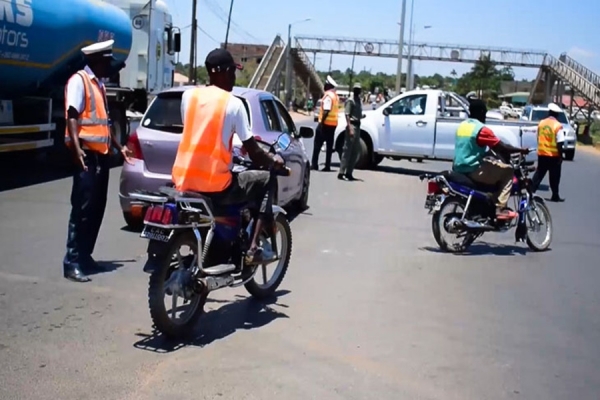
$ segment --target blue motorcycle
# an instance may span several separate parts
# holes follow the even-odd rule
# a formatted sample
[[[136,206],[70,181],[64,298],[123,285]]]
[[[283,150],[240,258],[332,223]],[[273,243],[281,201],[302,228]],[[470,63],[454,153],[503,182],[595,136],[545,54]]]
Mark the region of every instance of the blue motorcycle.
[[[501,220],[496,218],[496,208],[491,195],[498,188],[477,184],[466,175],[450,171],[444,171],[438,174],[424,174],[419,177],[421,181],[428,179],[428,188],[425,207],[432,216],[432,229],[435,240],[443,251],[455,253],[466,251],[476,239],[480,238],[486,232],[503,232],[515,227],[515,238],[517,242],[525,242],[534,251],[546,251],[552,242],[552,221],[549,209],[542,198],[533,194],[531,179],[527,176],[536,169],[521,155],[515,155],[510,158],[510,162],[515,172],[511,196],[510,197],[519,216],[511,220]],[[455,236],[452,242],[446,235]],[[535,237],[539,232],[541,239]]]

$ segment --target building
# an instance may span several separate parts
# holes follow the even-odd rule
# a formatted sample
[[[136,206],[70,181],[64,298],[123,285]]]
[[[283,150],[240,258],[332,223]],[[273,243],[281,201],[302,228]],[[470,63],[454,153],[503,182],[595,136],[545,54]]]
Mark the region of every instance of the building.
[[[186,76],[180,73],[175,73],[174,76],[173,81],[173,85],[174,87],[187,85],[189,80],[190,79]]]
[[[250,63],[254,63],[259,64],[267,51],[269,47],[268,45],[254,44],[236,43],[227,43],[227,49],[232,55],[237,63],[243,64]],[[221,47],[224,48],[224,43],[221,43]]]

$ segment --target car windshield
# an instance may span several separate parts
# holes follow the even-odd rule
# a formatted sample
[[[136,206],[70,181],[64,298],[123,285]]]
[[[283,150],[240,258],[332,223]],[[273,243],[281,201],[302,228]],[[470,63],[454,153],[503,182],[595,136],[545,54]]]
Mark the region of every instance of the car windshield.
[[[543,119],[547,118],[549,113],[549,110],[545,109],[540,109],[536,110],[533,110],[531,116],[531,121],[540,121]],[[560,123],[566,124],[569,122],[568,121],[564,112],[560,112],[562,113],[558,113],[558,118],[557,118]]]
[[[181,101],[183,92],[167,92],[159,95],[151,104],[144,116],[141,125],[146,128],[156,130],[179,134],[183,133],[183,123],[181,119]],[[237,96],[244,105],[249,120],[250,122],[250,112],[248,103],[244,98]]]

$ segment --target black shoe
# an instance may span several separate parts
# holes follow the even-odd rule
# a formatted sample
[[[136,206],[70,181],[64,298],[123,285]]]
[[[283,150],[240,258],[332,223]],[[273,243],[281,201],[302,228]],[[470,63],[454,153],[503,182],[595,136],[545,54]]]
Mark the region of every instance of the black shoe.
[[[325,172],[330,172],[332,171],[330,167],[325,167],[320,171]]]
[[[64,277],[69,280],[82,283],[91,281],[92,280],[77,268],[75,268],[65,271],[64,272]]]
[[[337,177],[338,180],[341,180],[346,181],[347,180],[346,176],[345,176],[342,174],[338,174]]]
[[[357,179],[355,178],[351,175],[347,175],[345,176],[346,180],[350,181],[354,181]]]
[[[552,196],[550,200],[550,201],[555,202],[563,202],[566,200],[563,198],[558,197],[560,196]]]
[[[311,170],[316,171],[318,171],[319,170],[317,165],[312,165],[311,168]]]

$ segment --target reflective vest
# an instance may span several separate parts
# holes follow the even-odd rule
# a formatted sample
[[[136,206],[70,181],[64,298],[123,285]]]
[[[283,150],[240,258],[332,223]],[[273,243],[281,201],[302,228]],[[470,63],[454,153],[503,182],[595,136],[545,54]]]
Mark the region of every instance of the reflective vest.
[[[321,124],[321,121],[324,125],[333,126],[337,126],[338,122],[338,109],[339,99],[337,93],[332,90],[327,91],[322,99],[320,109],[318,120]],[[324,111],[323,107],[325,99],[329,96],[332,100],[332,106],[330,111],[325,121],[323,121],[323,117]]]
[[[455,152],[453,164],[453,170],[460,173],[467,174],[476,171],[485,155],[487,151],[486,147],[479,146],[477,143],[477,135],[484,126],[480,121],[473,119],[467,119],[461,123],[457,129],[455,139]]]
[[[94,151],[103,154],[109,153],[111,139],[107,107],[103,90],[96,81],[95,83],[86,72],[82,70],[77,72],[71,79],[78,75],[83,79],[85,95],[85,106],[78,119],[78,136],[82,149]],[[71,138],[67,127],[65,131],[65,144],[71,147]],[[66,87],[65,90],[65,117],[68,121],[68,109]]]
[[[228,145],[224,144],[222,134],[227,105],[232,94],[215,86],[208,86],[191,89],[193,93],[190,97],[184,117],[184,128],[172,171],[172,178],[177,190],[209,193],[220,192],[227,188],[231,183],[232,177],[230,166],[232,159],[232,140]]]
[[[542,120],[538,125],[538,156],[555,157],[559,157],[559,153],[556,138],[558,132],[563,128],[560,122],[551,117],[549,117]]]

